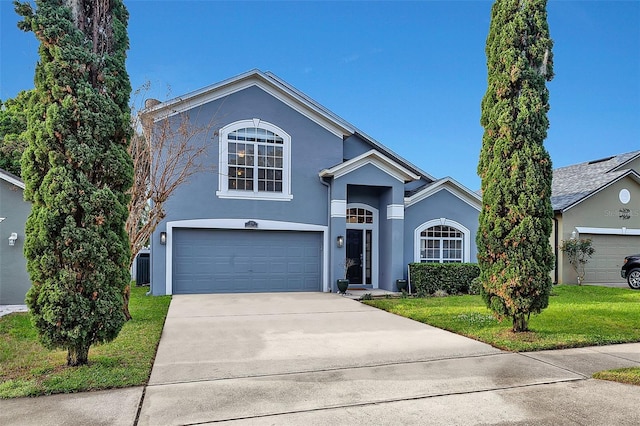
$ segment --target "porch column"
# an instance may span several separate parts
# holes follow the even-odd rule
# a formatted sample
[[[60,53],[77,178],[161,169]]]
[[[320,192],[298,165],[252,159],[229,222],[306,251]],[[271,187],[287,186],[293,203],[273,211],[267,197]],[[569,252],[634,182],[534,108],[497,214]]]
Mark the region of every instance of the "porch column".
[[[387,212],[386,216],[390,242],[392,247],[399,248],[404,248],[404,203],[387,204]],[[396,280],[404,278],[404,270],[406,266],[404,263],[404,254],[402,249],[396,249],[389,252],[389,276],[385,277],[385,281],[381,287],[391,291],[397,291],[396,284]]]
[[[329,243],[331,246],[331,251],[332,255],[330,261],[330,283],[329,287],[332,292],[337,292],[336,280],[344,277],[345,272],[343,263],[346,256],[346,193],[344,199],[332,199],[330,207],[330,238]],[[342,236],[343,246],[338,248],[338,237]]]

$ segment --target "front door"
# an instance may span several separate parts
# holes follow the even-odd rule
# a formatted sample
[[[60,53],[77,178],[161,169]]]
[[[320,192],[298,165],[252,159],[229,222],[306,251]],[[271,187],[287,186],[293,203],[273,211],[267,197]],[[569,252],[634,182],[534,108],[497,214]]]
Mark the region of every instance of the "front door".
[[[375,229],[377,212],[368,209],[358,208],[347,208],[346,251],[346,258],[351,260],[352,264],[347,271],[347,275],[350,285],[371,285],[377,288],[375,277]]]
[[[366,242],[367,238],[371,239],[371,233],[365,234],[365,230],[359,229],[347,229],[346,250],[346,258],[352,260],[352,264],[347,271],[347,277],[349,280],[350,284],[371,284],[371,268],[370,249],[367,257]],[[368,245],[370,246],[370,240]]]

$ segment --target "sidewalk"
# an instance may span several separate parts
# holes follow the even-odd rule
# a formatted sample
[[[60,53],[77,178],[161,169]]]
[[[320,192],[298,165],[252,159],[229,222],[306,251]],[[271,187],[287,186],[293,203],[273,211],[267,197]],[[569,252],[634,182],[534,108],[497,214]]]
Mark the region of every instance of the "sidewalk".
[[[27,312],[28,310],[26,305],[0,305],[0,317],[7,315],[14,312]]]
[[[339,401],[332,401],[333,407],[318,411],[299,411],[277,416],[239,420],[233,424],[463,424],[560,424],[638,425],[640,420],[637,403],[640,399],[640,387],[601,381],[589,378],[595,371],[640,365],[640,343],[524,353],[515,356],[539,361],[577,375],[576,377],[515,387],[499,386],[495,389],[478,390],[463,392],[443,391],[417,399],[401,398],[391,401],[360,405],[341,405]],[[53,425],[135,425],[139,406],[142,400],[144,387],[6,400],[0,400],[0,424],[32,426]],[[448,371],[450,366],[460,370],[465,360],[450,359],[430,363],[438,371]],[[555,412],[562,421],[551,423],[538,416],[549,416]],[[513,357],[500,359],[496,367],[506,368],[502,361],[512,362]],[[525,414],[513,407],[531,405]],[[372,423],[361,418],[370,415],[377,419]],[[229,401],[224,398],[215,405],[224,405]],[[240,412],[234,417],[241,417],[247,412]],[[562,413],[569,406],[574,408]],[[588,407],[596,402],[597,407]],[[354,418],[354,413],[359,413],[359,417]]]
[[[593,372],[615,368],[640,366],[640,343],[548,351],[517,353],[503,352],[482,343],[372,308],[336,294],[301,294],[173,296],[149,385],[143,387],[0,401],[0,425],[173,425],[223,423],[232,424],[326,424],[349,425],[396,424],[597,425],[640,425],[640,387],[590,379]]]

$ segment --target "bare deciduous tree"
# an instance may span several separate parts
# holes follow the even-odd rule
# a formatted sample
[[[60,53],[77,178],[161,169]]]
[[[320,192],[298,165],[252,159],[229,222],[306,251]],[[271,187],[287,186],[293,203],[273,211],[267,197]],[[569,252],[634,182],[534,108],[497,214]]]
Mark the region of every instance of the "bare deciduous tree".
[[[195,174],[213,170],[213,166],[206,161],[209,133],[215,123],[213,118],[204,125],[198,125],[186,114],[179,114],[171,119],[163,119],[155,123],[141,111],[133,107],[132,117],[135,134],[131,139],[128,151],[132,158],[134,167],[134,175],[133,184],[130,190],[129,214],[126,225],[131,253],[130,266],[142,248],[146,246],[153,232],[166,215],[165,204],[178,187],[186,183]],[[146,100],[145,105],[148,109],[159,102],[154,100]],[[136,92],[136,96],[146,92],[149,87],[148,83]],[[125,304],[125,315],[131,319]]]

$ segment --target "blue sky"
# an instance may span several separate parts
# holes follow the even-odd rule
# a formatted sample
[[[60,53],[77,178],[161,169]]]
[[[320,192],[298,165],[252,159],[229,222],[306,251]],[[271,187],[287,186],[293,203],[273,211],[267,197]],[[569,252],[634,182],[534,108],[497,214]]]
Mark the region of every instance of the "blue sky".
[[[272,72],[425,171],[438,178],[450,176],[475,191],[480,185],[476,170],[483,130],[479,123],[481,99],[486,89],[486,59],[484,51],[492,1],[427,1],[397,2],[349,1],[301,2],[263,1],[259,2],[124,0],[130,12],[129,31],[131,46],[126,63],[134,89],[149,80],[153,86],[150,95],[162,100],[184,94],[255,68]],[[555,168],[640,149],[640,1],[550,1],[548,5],[549,25],[554,44],[555,78],[549,85],[551,99],[550,128],[546,144]],[[14,97],[19,91],[32,88],[38,44],[32,34],[18,31],[11,1],[0,0],[0,100]]]

